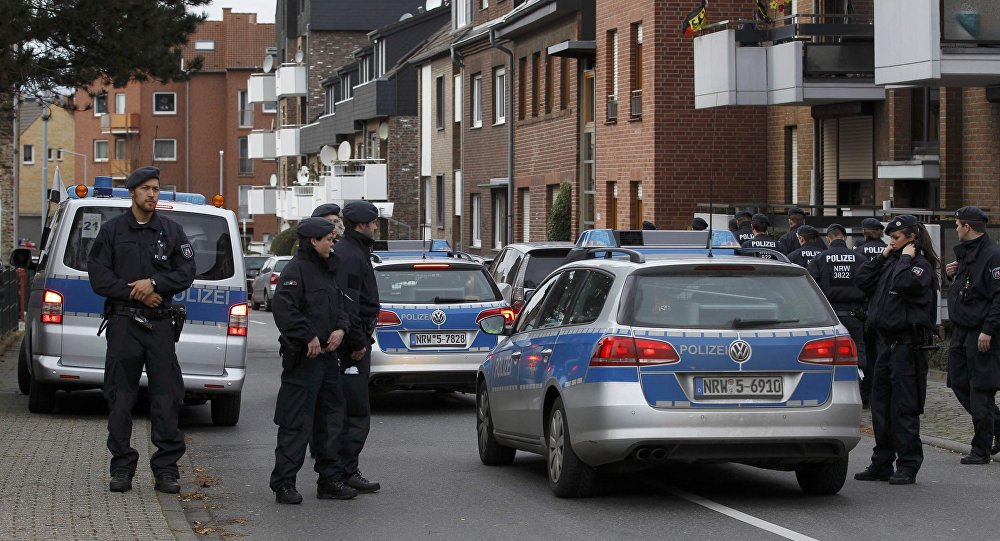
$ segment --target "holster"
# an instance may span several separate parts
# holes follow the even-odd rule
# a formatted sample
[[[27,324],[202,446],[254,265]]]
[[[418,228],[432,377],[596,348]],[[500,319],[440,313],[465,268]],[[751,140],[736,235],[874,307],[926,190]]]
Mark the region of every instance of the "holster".
[[[306,346],[299,341],[280,335],[278,339],[279,343],[279,354],[282,360],[282,368],[286,370],[293,370],[303,358],[307,351]]]
[[[186,321],[187,312],[186,307],[182,305],[171,306],[169,310],[175,338],[175,342],[178,342],[183,328]]]
[[[101,335],[107,327],[112,311],[112,304],[109,299],[106,299],[104,305],[102,313],[102,320],[97,331],[97,336]]]

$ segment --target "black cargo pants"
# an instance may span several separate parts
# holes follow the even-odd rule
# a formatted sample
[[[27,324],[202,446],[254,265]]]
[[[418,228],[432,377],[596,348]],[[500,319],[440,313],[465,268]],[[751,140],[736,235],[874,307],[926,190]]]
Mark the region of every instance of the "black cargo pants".
[[[956,325],[953,329],[953,334],[949,349],[948,384],[963,407],[971,415],[974,429],[974,434],[971,444],[973,453],[980,456],[990,456],[994,435],[1000,434],[1000,412],[995,401],[996,392],[989,368],[993,364],[1000,364],[1000,346],[993,342],[988,352],[980,352],[978,348],[978,337],[981,330],[962,327]]]
[[[345,479],[357,473],[359,468],[359,457],[363,449],[370,431],[370,422],[371,412],[369,398],[369,381],[371,361],[371,349],[369,348],[362,359],[357,362],[360,374],[341,374],[343,391],[346,401],[345,424],[339,447],[339,455],[336,467],[336,473],[338,477]]]
[[[871,461],[871,469],[880,472],[891,472],[895,461],[895,469],[915,477],[923,461],[920,427],[921,397],[918,372],[925,353],[914,344],[911,335],[890,336],[880,333],[879,355],[875,360],[870,404],[874,434],[876,442]]]

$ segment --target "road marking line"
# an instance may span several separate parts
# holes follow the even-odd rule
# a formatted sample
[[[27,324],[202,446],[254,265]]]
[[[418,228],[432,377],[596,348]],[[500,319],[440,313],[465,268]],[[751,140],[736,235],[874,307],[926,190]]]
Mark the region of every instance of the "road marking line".
[[[251,320],[252,323],[260,325],[268,325],[264,322],[254,320]]]
[[[661,486],[658,487],[681,498],[763,530],[793,541],[818,541],[816,539],[794,531],[763,520],[696,495],[673,487]]]

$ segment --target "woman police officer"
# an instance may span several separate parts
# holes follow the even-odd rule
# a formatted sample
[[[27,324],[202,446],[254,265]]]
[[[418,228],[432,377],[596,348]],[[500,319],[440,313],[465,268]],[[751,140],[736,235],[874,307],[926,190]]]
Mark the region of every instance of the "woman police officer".
[[[854,476],[856,480],[883,480],[896,485],[913,484],[923,459],[919,428],[919,415],[922,409],[926,380],[926,358],[922,346],[927,332],[934,328],[938,285],[937,271],[939,263],[926,230],[913,215],[902,215],[890,221],[885,230],[891,240],[883,251],[861,266],[858,273],[859,287],[871,296],[868,318],[880,341],[879,353],[875,361],[871,397],[871,410],[876,443],[869,467]]]

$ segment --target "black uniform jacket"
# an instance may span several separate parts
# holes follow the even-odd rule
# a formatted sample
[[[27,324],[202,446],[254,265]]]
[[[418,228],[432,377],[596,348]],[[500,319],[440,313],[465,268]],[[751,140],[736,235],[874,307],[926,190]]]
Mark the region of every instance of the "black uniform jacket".
[[[764,248],[777,250],[777,240],[765,233],[761,233],[741,243],[742,248]]]
[[[272,303],[273,316],[279,332],[284,336],[306,344],[316,337],[324,348],[331,333],[339,329],[349,332],[349,321],[345,311],[343,298],[336,284],[334,269],[337,263],[328,261],[313,250],[300,249],[281,272]],[[331,253],[330,258],[337,257]]]
[[[828,249],[821,239],[817,238],[802,245],[799,248],[788,253],[788,257],[791,262],[807,268],[809,264],[815,256]]]
[[[952,285],[948,292],[949,317],[954,324],[967,328],[978,329],[994,338],[1000,331],[1000,247],[989,236],[985,234],[976,239],[960,243],[954,249],[959,266]]]
[[[844,240],[839,239],[831,242],[830,248],[814,257],[808,267],[810,273],[834,308],[839,311],[852,310],[861,306],[865,298],[865,293],[857,286],[856,281],[859,268],[867,259],[847,247]]]
[[[866,239],[865,242],[855,246],[855,252],[861,255],[863,255],[865,260],[869,260],[877,255],[882,253],[887,244],[880,239]]]
[[[801,225],[792,228],[778,239],[778,250],[787,255],[798,248],[800,246],[797,237],[797,230]]]
[[[734,233],[734,237],[735,236],[738,243],[742,244],[746,241],[752,239],[754,236],[752,232],[751,224],[748,222],[739,227]]]
[[[869,324],[882,333],[901,334],[916,326],[930,329],[935,325],[936,291],[933,285],[933,270],[929,262],[919,251],[914,258],[895,251],[887,258],[880,254],[861,265],[858,271],[858,286],[871,296],[868,312]]]
[[[170,219],[155,212],[147,223],[139,224],[131,211],[107,221],[101,228],[89,253],[87,270],[92,288],[98,294],[116,303],[134,307],[146,307],[142,303],[129,299],[132,288],[128,283],[152,277],[156,284],[155,290],[163,299],[161,308],[169,307],[173,296],[191,287],[196,271],[193,250],[180,225]]]
[[[347,297],[346,308],[351,328],[344,340],[344,347],[351,351],[356,351],[369,346],[371,342],[371,333],[374,329],[374,323],[381,307],[378,294],[376,281],[370,258],[371,250],[374,240],[354,230],[346,230],[343,239],[334,246],[334,253],[338,256],[340,265],[337,271],[337,284]]]

